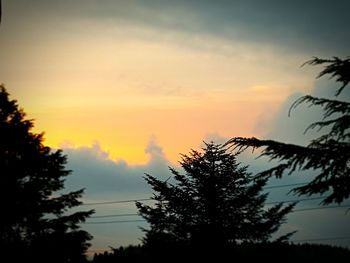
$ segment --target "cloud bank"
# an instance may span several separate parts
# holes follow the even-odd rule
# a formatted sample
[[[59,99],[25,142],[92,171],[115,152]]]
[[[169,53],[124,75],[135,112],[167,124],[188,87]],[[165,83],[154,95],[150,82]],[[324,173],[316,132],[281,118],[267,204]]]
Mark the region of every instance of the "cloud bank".
[[[157,144],[156,140],[153,136],[149,141],[145,151],[149,155],[149,159],[147,163],[138,165],[129,165],[125,160],[111,160],[109,153],[102,149],[98,142],[94,142],[91,146],[86,146],[75,148],[74,147],[64,148],[64,152],[68,157],[68,169],[72,170],[72,175],[68,177],[66,182],[70,189],[85,188],[85,198],[90,199],[97,199],[101,200],[113,196],[114,198],[123,197],[124,199],[129,197],[133,199],[140,197],[144,198],[150,192],[143,178],[144,173],[149,173],[160,178],[165,178],[169,175],[168,168],[169,163],[161,147]]]
[[[17,21],[25,20],[29,17],[49,18],[56,23],[56,26],[73,19],[97,22],[101,21],[119,21],[121,25],[129,25],[156,28],[160,30],[171,32],[171,31],[186,32],[192,35],[210,35],[218,38],[230,40],[239,39],[249,42],[256,41],[289,49],[304,49],[314,54],[322,53],[328,55],[344,55],[348,48],[346,44],[350,42],[350,36],[347,32],[349,1],[341,0],[335,2],[311,0],[307,1],[278,1],[274,0],[260,1],[256,0],[220,1],[206,1],[186,0],[175,1],[120,1],[105,0],[101,1],[87,0],[71,0],[52,1],[38,0],[32,1],[16,0],[4,4],[4,21],[15,12]]]

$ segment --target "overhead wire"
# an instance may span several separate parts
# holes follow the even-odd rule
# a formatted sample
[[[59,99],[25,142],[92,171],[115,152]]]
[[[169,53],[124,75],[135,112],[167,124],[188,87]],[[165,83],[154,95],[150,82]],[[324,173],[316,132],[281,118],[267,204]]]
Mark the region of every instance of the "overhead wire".
[[[111,201],[101,202],[86,203],[80,204],[83,205],[100,205],[111,204],[122,203],[135,202],[140,201],[144,201],[153,200],[150,198],[144,198],[140,199],[136,199],[122,200]]]
[[[83,203],[82,205],[102,205],[123,203],[127,203],[143,201],[155,200],[151,198],[139,198],[141,199],[136,199],[118,200],[102,202]],[[145,222],[147,221],[144,219],[136,219],[132,220],[124,220],[102,221],[93,221],[83,222],[83,224],[97,224],[95,225],[104,224],[132,223]],[[315,210],[319,210],[337,208],[349,208],[350,205],[337,205],[333,206],[317,207],[294,209],[291,213],[298,212],[310,211]],[[268,205],[280,203],[303,202],[307,201],[324,199],[324,197],[314,197],[312,198],[294,199],[268,202],[264,204]],[[122,217],[141,216],[136,213],[128,213],[126,214],[118,214],[102,215],[92,216],[89,218],[105,218]],[[273,189],[287,187],[303,185],[306,183],[293,183],[295,184],[274,185],[263,188],[266,189]],[[294,240],[291,242],[300,242],[313,241],[326,240],[330,240],[328,237],[323,239],[298,240]]]
[[[350,205],[340,205],[336,206],[332,206],[320,207],[315,207],[299,209],[294,210],[290,213],[307,211],[316,210],[330,209],[339,208],[350,208]],[[110,223],[122,223],[133,222],[137,222],[146,221],[144,220],[121,220],[119,221],[110,221],[84,222],[84,224],[99,224],[99,223],[103,224]],[[135,213],[131,214],[116,214],[97,216],[92,216],[89,218],[101,218],[120,217],[136,216],[140,216],[139,214]]]
[[[350,236],[339,236],[335,237],[329,237],[319,238],[307,239],[291,240],[291,242],[309,242],[318,241],[322,241],[337,240],[350,239]]]
[[[85,206],[88,205],[104,205],[122,203],[136,202],[143,201],[147,201],[154,200],[151,198],[143,198],[139,199],[135,199],[119,200],[100,202],[84,203],[80,204]],[[292,184],[276,185],[264,187],[264,189],[270,189],[287,187],[294,186],[303,185],[306,183],[296,183]],[[287,202],[294,202],[294,200],[290,200],[292,201],[284,201]],[[319,198],[317,199],[321,199],[323,198]],[[280,202],[275,202],[278,203]],[[270,204],[272,204],[271,202]]]

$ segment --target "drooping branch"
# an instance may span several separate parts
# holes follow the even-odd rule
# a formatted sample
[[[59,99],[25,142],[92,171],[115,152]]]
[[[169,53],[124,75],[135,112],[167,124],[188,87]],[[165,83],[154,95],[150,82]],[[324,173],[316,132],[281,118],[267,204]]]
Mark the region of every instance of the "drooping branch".
[[[306,147],[292,144],[288,144],[271,140],[260,140],[256,138],[245,138],[237,137],[228,141],[227,144],[232,146],[236,150],[240,152],[250,148],[256,149],[263,148],[259,157],[265,156],[272,160],[276,160],[280,162],[277,166],[261,172],[256,176],[266,178],[273,176],[281,178],[285,172],[292,173],[296,171],[307,170],[319,170],[318,174],[315,179],[305,186],[293,189],[296,193],[309,195],[331,191],[323,201],[324,205],[334,202],[340,203],[344,200],[349,197],[350,191],[346,190],[343,182],[349,180],[349,169],[348,165],[350,158],[350,143],[343,142],[339,142],[335,140],[329,140],[325,143],[314,140]]]
[[[340,88],[339,87],[335,94],[337,97],[349,83],[350,81],[350,56],[345,59],[341,59],[337,57],[333,57],[333,59],[322,59],[315,57],[314,58],[304,63],[303,65],[308,64],[308,65],[312,65],[329,64],[319,73],[320,74],[316,77],[319,78],[325,75],[330,75],[330,78],[335,78],[337,82],[341,82],[342,84]]]
[[[301,104],[304,103],[309,104],[309,106],[319,106],[323,107],[324,113],[324,118],[326,118],[330,116],[335,113],[348,114],[350,114],[350,103],[342,101],[323,98],[314,97],[310,95],[306,95],[301,97],[294,102],[291,106],[289,110],[288,115],[289,117],[291,115],[291,111],[293,110]]]
[[[292,190],[302,195],[323,194],[327,194],[323,201],[324,204],[334,203],[341,203],[350,196],[350,102],[314,97],[310,95],[306,95],[296,100],[290,107],[289,113],[301,104],[305,103],[310,106],[320,106],[323,110],[323,119],[312,123],[306,128],[305,133],[310,129],[318,128],[320,130],[327,127],[326,133],[319,136],[314,139],[306,146],[302,146],[280,142],[272,140],[262,140],[255,138],[247,138],[237,137],[230,140],[226,143],[233,149],[241,152],[249,148],[255,149],[262,148],[260,156],[265,156],[272,160],[279,161],[278,165],[260,173],[256,176],[267,178],[273,176],[282,177],[285,172],[291,173],[303,170],[312,170],[316,172],[314,179],[306,185]],[[341,87],[337,90],[335,95],[338,96],[350,82],[350,56],[343,60],[336,57],[330,59],[324,59],[314,58],[306,62],[305,64],[313,65],[326,64],[325,68],[319,73],[318,78],[327,75],[341,83]]]

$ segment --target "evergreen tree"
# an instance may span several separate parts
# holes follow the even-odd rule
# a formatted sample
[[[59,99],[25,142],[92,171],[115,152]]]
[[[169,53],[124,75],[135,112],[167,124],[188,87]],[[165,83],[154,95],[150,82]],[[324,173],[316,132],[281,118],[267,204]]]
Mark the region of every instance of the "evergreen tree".
[[[86,259],[84,254],[89,246],[88,241],[92,238],[88,233],[80,229],[78,224],[84,221],[93,211],[82,211],[69,214],[68,210],[81,204],[78,199],[83,194],[83,190],[62,194],[58,192],[64,189],[64,179],[71,172],[65,169],[66,158],[60,150],[54,151],[43,145],[43,134],[36,134],[31,131],[33,127],[33,121],[26,119],[23,110],[19,109],[16,100],[9,100],[9,95],[2,84],[0,90],[0,175],[1,185],[0,198],[2,205],[0,228],[0,246],[2,257],[10,256],[11,261],[18,262],[24,259],[33,262],[82,262]]]
[[[319,174],[306,185],[293,190],[300,195],[326,194],[322,204],[341,203],[350,196],[350,101],[314,97],[310,95],[306,95],[295,101],[291,108],[292,109],[303,103],[307,103],[311,106],[320,106],[324,109],[323,120],[312,123],[306,130],[317,128],[320,130],[323,128],[326,133],[314,139],[306,146],[288,144],[272,140],[263,140],[255,138],[246,138],[238,137],[231,139],[228,143],[241,151],[250,147],[255,148],[263,148],[262,155],[280,161],[279,165],[261,173],[259,177],[268,177],[275,176],[281,178],[286,170],[290,173],[300,170],[314,170]],[[305,63],[311,65],[325,65],[324,69],[319,73],[318,77],[328,75],[342,85],[335,91],[335,96],[338,96],[347,88],[350,81],[350,57],[343,59],[336,57],[332,59],[323,59],[315,58]]]
[[[146,173],[145,179],[154,191],[153,198],[156,203],[152,206],[137,202],[136,205],[140,214],[150,223],[150,229],[143,229],[146,233],[143,241],[146,246],[163,247],[168,245],[174,247],[178,246],[206,248],[212,249],[223,248],[241,242],[264,242],[269,240],[272,234],[276,232],[288,213],[293,209],[294,203],[287,206],[280,204],[265,209],[264,204],[268,194],[262,192],[266,179],[253,180],[252,176],[247,171],[247,167],[240,167],[235,154],[228,152],[223,146],[212,143],[208,143],[202,152],[192,150],[189,155],[183,155],[180,163],[185,173],[181,173],[172,168],[170,170],[174,177],[174,183],[160,180]]]

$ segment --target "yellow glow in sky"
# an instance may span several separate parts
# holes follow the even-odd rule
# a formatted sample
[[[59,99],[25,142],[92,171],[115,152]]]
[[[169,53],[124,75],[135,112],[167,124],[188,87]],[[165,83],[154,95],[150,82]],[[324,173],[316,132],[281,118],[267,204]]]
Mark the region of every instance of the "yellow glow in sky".
[[[87,189],[83,199],[88,203],[143,198],[151,196],[150,188],[140,179],[144,172],[167,177],[167,165],[175,166],[182,153],[187,154],[191,149],[198,149],[204,140],[217,139],[221,141],[237,136],[266,138],[270,136],[287,134],[282,141],[294,132],[280,124],[287,104],[299,92],[310,93],[321,67],[299,67],[313,56],[324,58],[348,55],[349,34],[347,13],[349,9],[347,1],[318,1],[317,6],[311,1],[186,1],[69,0],[49,1],[11,0],[2,2],[3,14],[0,29],[0,81],[31,119],[35,120],[34,132],[45,132],[45,144],[54,148],[64,148],[69,157],[67,167],[73,171],[72,176],[66,180],[66,190]],[[137,243],[144,234],[140,231],[138,223],[112,225],[103,223],[82,226],[95,237],[90,252]],[[331,214],[322,220],[310,213],[295,213],[284,230],[307,229],[296,234],[295,239],[303,240],[335,235],[334,228],[321,222],[336,222]],[[128,213],[136,213],[134,202],[95,206],[97,216]],[[337,228],[341,233],[346,223],[342,218]],[[280,192],[271,199],[285,200]],[[316,220],[319,224],[316,228],[312,225]],[[254,165],[263,167],[262,162]]]
[[[266,47],[238,42],[227,43],[210,38],[196,38],[189,42],[183,34],[172,35],[170,39],[163,39],[161,33],[149,32],[145,29],[132,27],[99,33],[98,39],[94,37],[94,30],[105,30],[95,26],[90,33],[73,35],[63,32],[44,42],[36,42],[34,38],[26,45],[19,44],[11,46],[8,55],[13,63],[9,68],[4,69],[8,74],[4,81],[13,97],[17,98],[31,118],[35,118],[35,131],[45,131],[46,144],[53,147],[59,147],[68,142],[75,146],[90,145],[95,141],[99,142],[102,148],[108,151],[114,160],[123,159],[130,163],[144,163],[148,158],[144,150],[150,137],[155,136],[170,160],[176,162],[179,158],[179,153],[186,153],[191,148],[196,148],[208,134],[219,134],[223,137],[260,135],[264,133],[257,125],[258,120],[271,118],[281,103],[291,91],[304,89],[308,83],[295,65],[301,61],[292,56],[284,58],[283,62],[277,59],[279,55]]]

